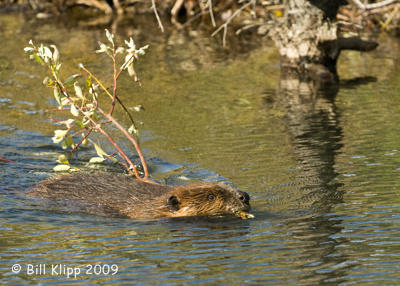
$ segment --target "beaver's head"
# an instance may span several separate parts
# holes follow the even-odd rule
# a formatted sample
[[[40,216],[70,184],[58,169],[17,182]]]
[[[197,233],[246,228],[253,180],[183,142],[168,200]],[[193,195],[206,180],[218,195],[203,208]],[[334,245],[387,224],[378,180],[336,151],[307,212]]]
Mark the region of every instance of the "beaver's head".
[[[194,216],[221,215],[222,214],[233,214],[244,218],[253,217],[247,212],[250,210],[250,206],[249,202],[250,198],[246,192],[239,191],[223,184],[213,184],[201,184],[175,187],[172,191],[169,192],[167,200],[167,207],[170,212],[166,215],[171,217]]]

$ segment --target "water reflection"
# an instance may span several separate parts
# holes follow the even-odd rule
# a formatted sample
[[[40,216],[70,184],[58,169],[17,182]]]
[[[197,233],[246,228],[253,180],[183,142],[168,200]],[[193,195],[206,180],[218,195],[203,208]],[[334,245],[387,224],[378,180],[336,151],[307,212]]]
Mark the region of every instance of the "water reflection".
[[[296,212],[307,211],[328,212],[331,206],[341,202],[344,190],[340,188],[343,184],[337,179],[338,174],[335,169],[336,159],[343,145],[342,141],[343,136],[340,112],[335,102],[340,87],[345,88],[350,88],[377,80],[372,77],[357,78],[336,83],[327,84],[302,78],[295,71],[282,70],[276,102],[269,97],[265,98],[264,104],[268,108],[277,104],[285,107],[286,112],[284,117],[287,132],[291,142],[293,154],[296,161],[295,180],[288,186],[274,187],[274,193],[281,192],[280,196],[284,199],[290,197],[291,205],[284,207]]]
[[[282,228],[290,235],[298,248],[298,257],[294,263],[295,271],[304,272],[299,282],[306,285],[311,284],[319,285],[325,282],[332,282],[339,283],[346,280],[342,278],[347,270],[362,263],[356,261],[350,262],[347,256],[337,252],[337,248],[345,245],[349,242],[347,238],[335,235],[343,232],[343,220],[339,214],[330,213],[330,210],[343,201],[344,190],[343,185],[338,178],[338,173],[335,168],[337,157],[343,145],[343,135],[341,119],[341,114],[335,102],[340,87],[345,88],[353,88],[359,85],[375,81],[374,77],[357,78],[328,85],[302,79],[294,72],[288,72],[284,71],[281,75],[277,98],[277,102],[271,101],[271,97],[265,98],[265,106],[277,104],[285,106],[286,110],[285,118],[287,131],[291,140],[293,155],[296,159],[295,182],[285,188],[276,185],[272,190],[280,195],[283,200],[289,198],[290,205],[285,205],[285,212],[296,213],[301,216],[289,218],[282,224]]]
[[[335,255],[336,247],[342,243],[331,238],[332,234],[339,233],[342,229],[338,221],[330,220],[330,217],[317,215],[321,213],[328,213],[333,206],[342,201],[343,190],[338,189],[342,185],[336,180],[337,174],[335,167],[335,159],[342,146],[341,142],[343,137],[340,119],[340,113],[335,104],[335,99],[339,89],[337,83],[326,86],[314,81],[301,79],[297,73],[283,71],[278,90],[280,103],[286,107],[287,112],[285,116],[286,126],[286,131],[289,135],[296,164],[296,177],[288,209],[299,214],[304,213],[305,215],[287,220],[287,225],[283,226],[290,234],[295,243],[299,248],[299,254],[294,268],[301,272],[305,268],[307,269],[298,281],[302,284],[310,284],[319,285],[338,274],[328,268],[346,261],[346,257]]]

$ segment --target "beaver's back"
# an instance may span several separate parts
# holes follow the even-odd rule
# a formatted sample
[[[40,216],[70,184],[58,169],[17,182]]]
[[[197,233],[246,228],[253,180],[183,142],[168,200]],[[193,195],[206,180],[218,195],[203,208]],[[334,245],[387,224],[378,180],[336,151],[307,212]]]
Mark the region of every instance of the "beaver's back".
[[[143,182],[127,176],[107,173],[96,173],[92,174],[82,173],[73,173],[75,174],[60,175],[45,180],[36,185],[29,193],[31,195],[50,199],[66,201],[73,201],[87,205],[90,208],[99,208],[108,213],[112,213],[124,215],[122,210],[136,208],[139,210],[144,208],[147,204],[151,204],[153,200],[167,194],[173,187],[164,186]]]

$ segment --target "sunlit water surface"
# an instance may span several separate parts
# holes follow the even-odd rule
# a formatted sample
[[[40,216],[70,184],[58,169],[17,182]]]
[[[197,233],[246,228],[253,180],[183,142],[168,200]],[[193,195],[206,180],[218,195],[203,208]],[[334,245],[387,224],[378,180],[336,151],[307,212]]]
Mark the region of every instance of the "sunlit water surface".
[[[64,151],[50,140],[55,128],[44,111],[54,104],[50,91],[42,86],[43,68],[27,60],[22,50],[29,40],[58,45],[66,74],[74,73],[79,61],[103,77],[111,76],[108,60],[93,53],[99,40],[104,41],[104,31],[82,25],[72,28],[64,24],[25,19],[18,15],[0,15],[0,65],[0,156],[19,163],[0,163],[0,283],[7,285],[111,285],[177,285],[190,284],[213,285],[324,285],[350,285],[397,284],[400,279],[400,98],[399,41],[383,39],[379,50],[367,55],[348,53],[342,55],[339,70],[342,80],[339,87],[309,91],[310,87],[289,88],[280,78],[279,58],[272,44],[244,53],[238,48],[225,51],[205,33],[160,33],[153,21],[141,32],[136,22],[115,29],[118,41],[133,35],[140,45],[150,44],[149,52],[136,66],[144,87],[139,88],[125,76],[120,81],[120,95],[130,109],[140,104],[146,109],[134,115],[141,124],[141,142],[155,179],[168,185],[200,181],[223,181],[249,193],[255,219],[219,218],[179,219],[142,222],[126,219],[107,218],[55,211],[39,205],[24,195],[30,186],[52,175],[56,157]],[[85,150],[76,162],[81,168],[89,168],[82,160],[90,155]],[[117,119],[129,124],[118,110]],[[233,41],[232,45],[246,45]]]

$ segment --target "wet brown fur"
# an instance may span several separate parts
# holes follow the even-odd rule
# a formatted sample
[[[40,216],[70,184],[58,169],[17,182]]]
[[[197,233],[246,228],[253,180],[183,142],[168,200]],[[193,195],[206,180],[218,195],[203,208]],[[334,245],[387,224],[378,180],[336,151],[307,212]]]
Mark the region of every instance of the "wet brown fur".
[[[202,216],[224,214],[235,214],[241,211],[249,211],[250,207],[248,194],[234,189],[226,185],[213,183],[205,183],[183,186],[165,186],[143,182],[127,176],[104,173],[89,174],[85,173],[76,173],[65,175],[60,175],[45,180],[36,185],[29,193],[30,195],[53,200],[61,200],[86,205],[80,209],[84,212],[93,213],[100,209],[99,214],[106,214],[139,219],[148,219],[189,216]]]

